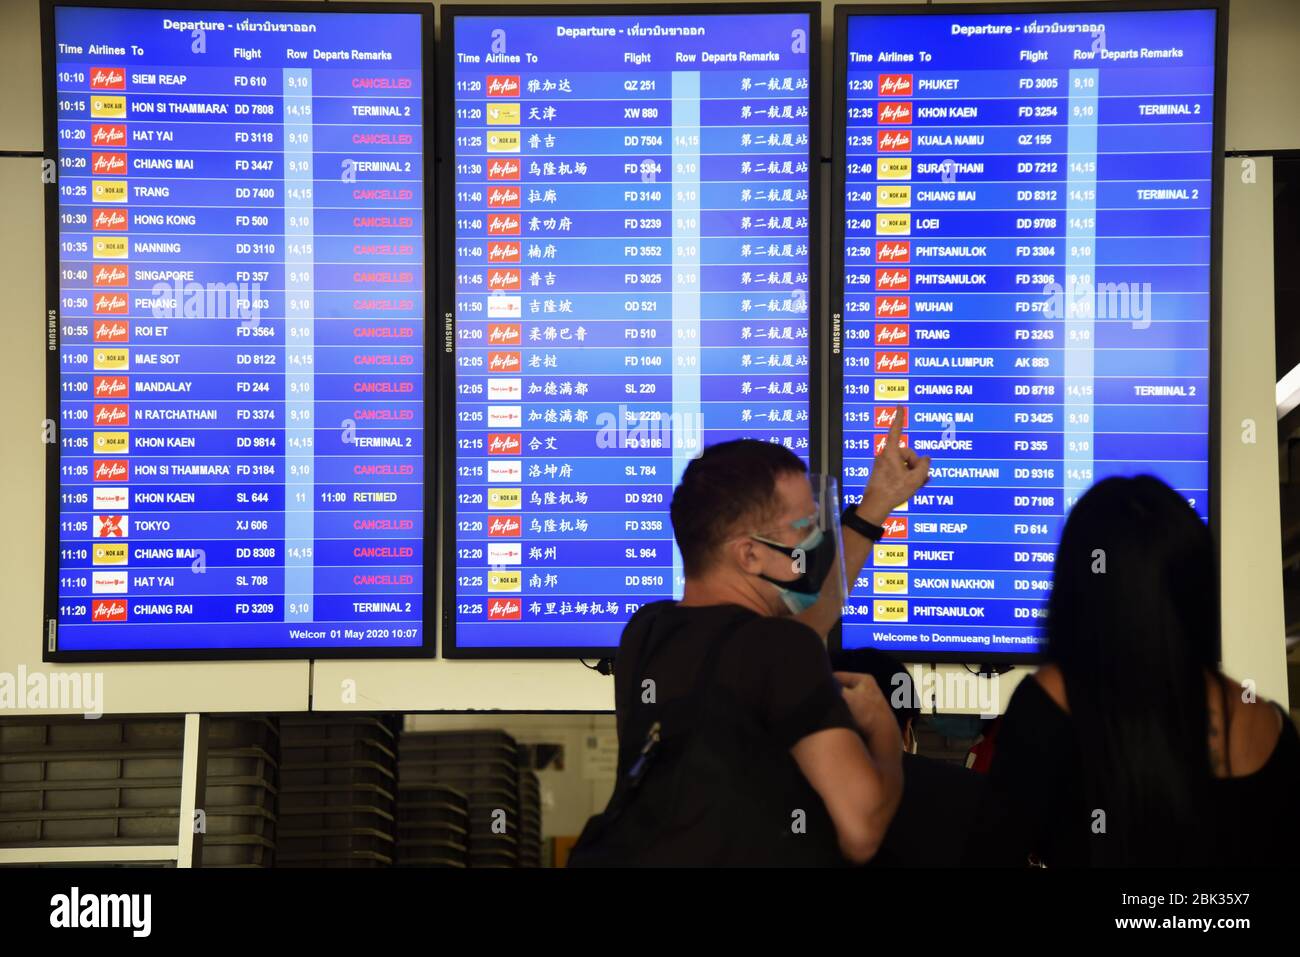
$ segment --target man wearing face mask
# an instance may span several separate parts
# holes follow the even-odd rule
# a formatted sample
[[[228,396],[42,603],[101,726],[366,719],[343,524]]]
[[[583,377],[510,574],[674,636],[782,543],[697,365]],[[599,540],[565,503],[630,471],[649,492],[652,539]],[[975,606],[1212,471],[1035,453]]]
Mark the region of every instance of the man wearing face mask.
[[[634,615],[623,632],[615,664],[619,764],[615,790],[606,811],[590,820],[571,856],[570,865],[821,866],[870,860],[879,846],[901,795],[900,733],[881,690],[869,676],[832,673],[824,644],[888,516],[927,481],[930,462],[900,444],[901,415],[897,415],[872,471],[860,504],[839,514],[833,480],[809,474],[799,457],[781,446],[744,439],[712,446],[689,464],[673,497],[671,515],[685,580],[682,600],[647,604]]]

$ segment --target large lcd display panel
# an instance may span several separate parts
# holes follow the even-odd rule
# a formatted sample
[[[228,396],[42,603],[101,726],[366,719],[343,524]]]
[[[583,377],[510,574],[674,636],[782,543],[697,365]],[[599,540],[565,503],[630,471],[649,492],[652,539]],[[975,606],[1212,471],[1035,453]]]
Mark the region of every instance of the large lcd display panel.
[[[687,463],[706,445],[743,435],[783,443],[810,461],[814,458],[816,259],[818,7],[814,4],[627,7],[625,16],[597,7],[443,8],[445,111],[443,169],[450,234],[444,237],[444,307],[449,455],[444,528],[443,653],[450,656],[609,656],[631,612],[644,603],[681,594],[683,575],[668,516],[672,491]]]
[[[846,608],[840,639],[845,648],[875,646],[911,660],[1022,661],[1039,653],[1056,543],[1071,504],[1093,483],[1111,475],[1154,474],[1180,491],[1203,519],[1213,520],[1224,46],[1226,13],[1209,2],[1194,9],[1134,4],[837,8],[835,140],[839,210],[834,229],[832,398],[832,444],[850,499],[859,494],[893,415],[903,415],[905,441],[934,460],[930,484],[891,519]]]
[[[425,474],[434,450],[425,442],[425,149],[430,117],[431,18],[418,5],[328,4],[45,6],[46,147],[53,162],[47,193],[49,457],[45,655],[50,660],[432,654],[432,628],[425,625]]]

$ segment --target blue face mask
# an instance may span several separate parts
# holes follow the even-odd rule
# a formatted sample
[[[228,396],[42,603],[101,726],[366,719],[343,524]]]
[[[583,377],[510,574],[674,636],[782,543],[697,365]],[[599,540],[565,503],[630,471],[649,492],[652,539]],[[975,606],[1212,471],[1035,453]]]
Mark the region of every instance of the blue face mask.
[[[797,615],[813,606],[819,598],[822,586],[835,564],[837,555],[834,536],[826,536],[821,528],[814,527],[807,537],[793,548],[758,536],[750,536],[756,541],[784,554],[794,562],[802,562],[803,572],[799,577],[792,580],[779,580],[763,574],[757,576],[776,586],[783,602],[792,614]]]

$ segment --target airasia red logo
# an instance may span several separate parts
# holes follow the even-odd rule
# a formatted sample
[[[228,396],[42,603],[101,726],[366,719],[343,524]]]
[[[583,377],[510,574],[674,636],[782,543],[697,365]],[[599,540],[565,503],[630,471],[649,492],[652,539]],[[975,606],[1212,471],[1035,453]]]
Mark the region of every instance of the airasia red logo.
[[[95,376],[93,383],[93,391],[95,399],[107,399],[127,396],[129,390],[128,378],[124,376]]]
[[[128,286],[128,273],[126,268],[118,265],[100,265],[95,267],[93,274],[93,286]]]
[[[128,310],[128,298],[122,293],[100,293],[95,295],[92,309],[95,314],[125,314]]]
[[[488,521],[488,537],[521,537],[521,520],[516,516],[494,516]]]
[[[127,606],[125,601],[113,599],[96,599],[91,602],[91,619],[95,622],[122,622],[127,621]]]
[[[487,179],[491,181],[512,180],[520,180],[521,165],[518,159],[491,159],[488,164],[487,171]]]
[[[520,95],[520,75],[488,75],[486,83],[486,95],[490,97],[516,97]]]
[[[899,263],[910,263],[910,241],[895,241],[881,240],[876,242],[876,258],[878,262]]]
[[[521,325],[517,323],[490,323],[488,327],[487,339],[490,345],[512,345],[521,343]]]
[[[126,127],[121,124],[91,124],[91,146],[96,147],[116,147],[125,146],[127,141]]]
[[[127,322],[120,320],[97,320],[93,327],[93,341],[97,343],[120,343],[127,342],[129,338],[129,326]]]
[[[492,214],[487,217],[488,235],[521,235],[521,219],[518,215],[510,214]]]
[[[890,406],[878,406],[873,409],[874,428],[887,429],[892,428],[895,420],[901,413],[902,421],[902,428],[906,428],[908,424],[908,415],[906,407]]]
[[[488,191],[487,204],[489,208],[516,208],[520,206],[520,190],[515,187],[494,187]]]
[[[874,435],[874,452],[877,456],[881,453],[888,438],[886,434]],[[908,440],[906,435],[900,435],[899,442],[901,447],[908,447]]]
[[[877,374],[906,373],[909,367],[909,354],[905,352],[877,352],[875,359],[875,370]]]
[[[879,120],[881,124],[911,124],[913,116],[912,102],[902,102],[900,103],[885,103],[880,107]]]
[[[493,598],[488,601],[487,612],[487,620],[505,620],[516,621],[521,619],[521,604],[519,600],[511,598]]]
[[[519,263],[521,259],[521,243],[514,241],[493,241],[488,243],[487,258],[489,263]]]
[[[904,517],[890,516],[885,522],[883,526],[884,530],[883,538],[903,538],[907,537],[908,527],[908,520]],[[881,442],[887,436],[881,436],[880,438]]]
[[[95,405],[93,410],[94,422],[97,427],[104,426],[122,425],[126,424],[129,418],[128,405],[120,403]]]
[[[124,481],[129,479],[129,466],[126,459],[115,459],[113,460],[94,460],[93,466],[94,472],[93,477],[94,481]]]
[[[123,524],[124,516],[120,515],[96,515],[98,529],[95,537],[106,538],[123,538],[126,534]]]
[[[888,268],[878,268],[875,272],[875,279],[877,288],[882,291],[907,291],[910,287],[910,275],[908,269]]]
[[[122,231],[127,229],[127,216],[124,210],[118,209],[101,209],[96,210],[92,223],[92,229],[100,230]]]
[[[488,438],[488,455],[516,455],[520,453],[522,446],[521,433],[489,433]]]
[[[891,346],[908,345],[910,336],[910,325],[903,323],[878,323],[875,327],[875,346]]]
[[[881,134],[879,141],[879,151],[884,152],[901,152],[910,151],[912,143],[910,130],[891,130]]]
[[[520,352],[490,352],[488,356],[488,372],[511,372],[520,371],[522,367]]]
[[[902,296],[876,296],[875,301],[876,315],[881,318],[907,318],[910,314],[909,300]]]
[[[89,84],[91,90],[124,90],[126,85],[124,68],[118,67],[105,68],[97,67],[90,70]]]
[[[92,152],[92,172],[96,174],[121,174],[127,171],[127,159],[125,153],[113,152]]]
[[[902,97],[911,96],[913,92],[913,74],[879,74],[878,79],[878,85],[879,95],[883,97]]]
[[[490,291],[518,290],[522,288],[521,272],[517,269],[492,269],[488,271],[487,286]]]

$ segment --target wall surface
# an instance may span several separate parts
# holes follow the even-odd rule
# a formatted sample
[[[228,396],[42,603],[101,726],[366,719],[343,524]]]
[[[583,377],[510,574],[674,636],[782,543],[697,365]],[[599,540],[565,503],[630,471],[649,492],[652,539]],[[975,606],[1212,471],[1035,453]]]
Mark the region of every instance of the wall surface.
[[[5,226],[0,236],[0,287],[7,293],[0,328],[9,373],[0,379],[0,401],[11,427],[0,470],[0,493],[11,505],[5,549],[0,549],[0,674],[91,670],[86,666],[67,669],[41,665],[43,449],[38,437],[44,416],[43,265],[43,213],[38,154],[42,146],[38,3],[34,0],[0,0],[0,55],[7,95],[0,99],[0,196],[4,197]],[[601,711],[612,708],[612,682],[575,662],[407,661],[341,662],[272,662],[103,665],[105,709],[116,712],[151,712],[324,709]],[[1226,662],[1235,675],[1255,677],[1263,694],[1285,699],[1285,677],[1281,661],[1281,587],[1278,573],[1277,470],[1262,444],[1225,461],[1223,479],[1223,586]],[[1295,0],[1235,0],[1230,19],[1227,140],[1229,150],[1300,149],[1300,111],[1294,98],[1300,86],[1300,3]],[[1228,192],[1228,221],[1234,241],[1225,251],[1225,341],[1223,396],[1225,438],[1248,416],[1271,429],[1268,395],[1273,373],[1271,297],[1264,300],[1264,266],[1271,266],[1270,230],[1262,184],[1254,194]],[[832,4],[823,4],[823,76],[829,93]],[[1019,669],[998,681],[997,697],[1004,701],[1024,671]]]

